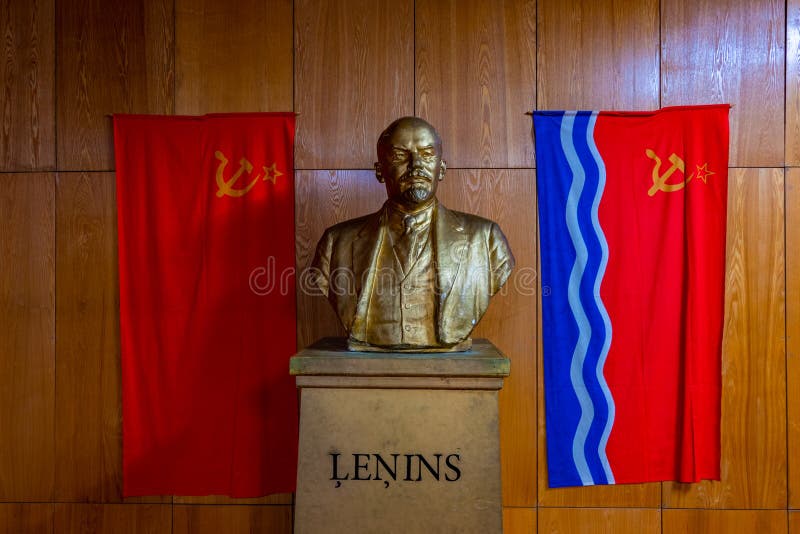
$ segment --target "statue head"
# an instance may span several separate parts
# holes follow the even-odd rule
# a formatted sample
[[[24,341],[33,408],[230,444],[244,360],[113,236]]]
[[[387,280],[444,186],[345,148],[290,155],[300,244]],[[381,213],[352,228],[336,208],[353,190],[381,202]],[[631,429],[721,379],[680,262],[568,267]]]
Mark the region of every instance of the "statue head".
[[[446,165],[442,158],[442,147],[441,138],[432,125],[417,117],[403,117],[392,122],[381,134],[377,143],[378,162],[374,163],[378,181],[385,184],[388,197],[399,204],[412,209],[434,200],[438,184],[445,176]]]

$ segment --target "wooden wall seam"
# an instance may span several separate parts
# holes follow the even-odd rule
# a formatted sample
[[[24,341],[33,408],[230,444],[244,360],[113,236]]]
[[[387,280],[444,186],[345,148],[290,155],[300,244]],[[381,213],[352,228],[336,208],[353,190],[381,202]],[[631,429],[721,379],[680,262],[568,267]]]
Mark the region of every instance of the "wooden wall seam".
[[[800,168],[787,168],[785,186],[786,226],[785,244],[786,252],[786,332],[787,336],[786,347],[787,385],[787,448],[789,452],[788,465],[788,508],[800,509]]]

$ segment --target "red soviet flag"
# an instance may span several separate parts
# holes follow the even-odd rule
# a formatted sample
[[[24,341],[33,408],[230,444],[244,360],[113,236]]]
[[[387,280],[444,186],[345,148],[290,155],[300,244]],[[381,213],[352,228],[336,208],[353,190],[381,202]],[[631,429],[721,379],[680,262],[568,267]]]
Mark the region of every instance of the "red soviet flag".
[[[295,351],[293,137],[295,116],[289,113],[253,113],[193,117],[118,115],[114,116],[119,242],[121,340],[123,395],[123,492],[124,496],[160,494],[193,495],[224,494],[236,497],[251,497],[295,490],[297,418],[295,385],[288,373],[288,359]]]

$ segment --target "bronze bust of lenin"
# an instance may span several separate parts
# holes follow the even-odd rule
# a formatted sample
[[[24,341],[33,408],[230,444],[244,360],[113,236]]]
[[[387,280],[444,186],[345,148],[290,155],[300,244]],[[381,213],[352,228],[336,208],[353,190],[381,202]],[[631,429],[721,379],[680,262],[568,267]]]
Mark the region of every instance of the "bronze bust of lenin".
[[[443,352],[467,350],[472,346],[469,335],[486,310],[490,299],[505,283],[514,266],[514,259],[505,237],[497,224],[484,218],[447,209],[435,199],[438,182],[444,179],[447,164],[442,160],[442,140],[432,125],[418,117],[403,117],[390,124],[378,138],[377,149],[376,178],[386,186],[388,201],[375,213],[343,222],[327,229],[319,242],[313,262],[314,282],[329,300],[349,334],[348,345],[349,350],[407,352]]]

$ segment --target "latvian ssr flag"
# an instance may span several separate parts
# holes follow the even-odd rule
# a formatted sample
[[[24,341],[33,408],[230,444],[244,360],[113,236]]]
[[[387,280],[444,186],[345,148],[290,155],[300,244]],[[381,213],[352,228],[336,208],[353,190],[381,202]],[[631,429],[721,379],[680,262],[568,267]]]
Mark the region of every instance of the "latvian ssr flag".
[[[195,117],[116,115],[114,119],[118,213],[123,419],[123,492],[124,496],[160,494],[189,495],[223,494],[238,497],[252,497],[279,492],[292,492],[295,486],[297,419],[295,386],[288,372],[288,360],[296,350],[294,265],[293,114],[252,113]]]
[[[534,113],[540,229],[546,426],[549,485],[555,487],[671,480],[685,482],[720,478],[721,341],[723,325],[729,105],[666,108],[655,112],[542,111]]]

